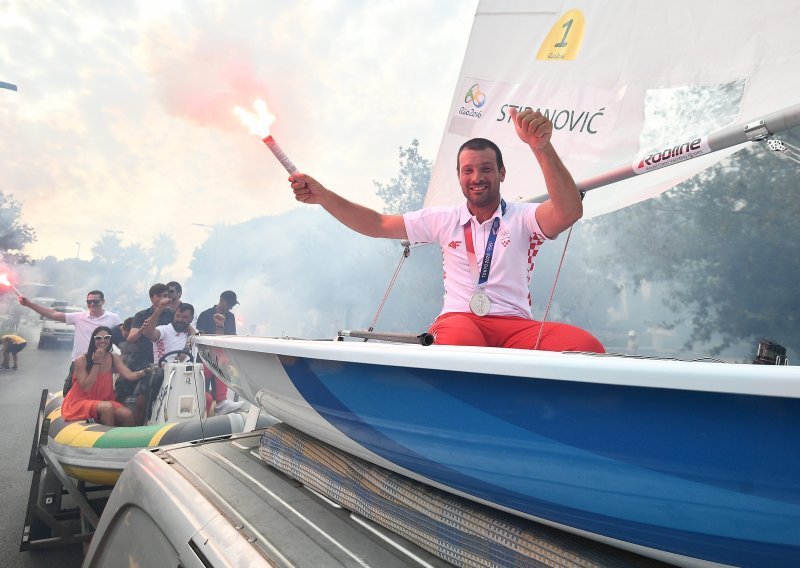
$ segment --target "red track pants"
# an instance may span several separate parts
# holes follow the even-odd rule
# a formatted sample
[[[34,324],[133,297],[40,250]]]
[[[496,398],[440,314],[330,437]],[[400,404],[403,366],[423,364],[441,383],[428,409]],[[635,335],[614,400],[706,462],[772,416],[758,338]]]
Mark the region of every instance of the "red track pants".
[[[210,381],[213,380],[215,385],[214,392],[215,394],[214,399],[216,402],[220,402],[226,400],[228,391],[227,385],[215,376],[208,368],[204,366],[204,375],[206,379],[207,385],[210,386]]]
[[[585,330],[567,324],[552,322],[542,323],[538,321],[512,316],[485,316],[481,317],[471,313],[446,313],[438,317],[429,330],[435,337],[435,344],[481,346],[526,349],[530,350],[535,349],[540,328],[543,328],[537,349],[548,351],[576,351],[604,353],[605,349],[597,339]]]

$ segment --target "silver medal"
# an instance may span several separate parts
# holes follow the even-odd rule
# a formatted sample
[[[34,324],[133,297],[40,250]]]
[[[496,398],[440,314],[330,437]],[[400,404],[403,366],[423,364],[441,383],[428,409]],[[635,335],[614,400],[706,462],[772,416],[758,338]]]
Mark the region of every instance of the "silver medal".
[[[484,293],[479,291],[472,295],[469,301],[470,310],[477,316],[485,316],[490,313],[491,306],[491,302],[488,296]]]

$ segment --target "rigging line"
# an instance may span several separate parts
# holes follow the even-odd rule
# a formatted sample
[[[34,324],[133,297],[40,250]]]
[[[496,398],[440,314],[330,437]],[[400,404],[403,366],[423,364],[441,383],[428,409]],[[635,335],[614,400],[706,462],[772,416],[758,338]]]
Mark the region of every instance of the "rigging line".
[[[546,308],[543,316],[534,349],[538,351],[545,323],[547,319],[552,303],[555,291],[570,239],[574,224],[574,222],[570,227],[567,236],[558,266],[556,274],[554,278],[553,284]],[[581,202],[585,199],[586,192],[578,190]]]
[[[534,349],[534,350],[538,350],[544,327],[546,321],[551,307],[556,287],[560,274],[569,242],[574,224],[569,229],[568,233],[558,266],[551,291],[541,324]]]
[[[197,405],[199,422],[201,433],[201,441],[206,439],[204,430],[205,422],[208,418],[207,410],[205,418],[203,416],[203,411],[206,410],[206,400],[205,396],[206,386],[206,382],[204,370],[204,365],[199,356],[199,350],[194,336],[190,336],[187,340],[191,357],[189,362],[192,364],[192,378],[195,388],[195,400]],[[197,365],[200,365],[199,374],[201,378],[198,382]],[[202,402],[200,395],[201,391],[203,393]],[[212,406],[216,403],[212,402]]]
[[[393,287],[406,258],[410,255],[410,242],[406,240],[400,241],[404,248],[399,262],[395,270],[385,293],[381,301],[371,324],[368,329],[368,331],[373,331],[379,317]],[[365,343],[368,339],[364,339]]]
[[[204,370],[204,366],[201,362],[199,371],[200,379],[198,382],[197,369],[198,360],[196,356],[192,365],[192,379],[195,384],[195,399],[197,406],[198,416],[201,433],[201,439],[205,441],[205,423],[208,418],[208,412],[205,395],[206,389],[206,382]],[[213,408],[215,404],[212,398],[211,408]],[[200,395],[201,391],[203,395],[201,399]]]

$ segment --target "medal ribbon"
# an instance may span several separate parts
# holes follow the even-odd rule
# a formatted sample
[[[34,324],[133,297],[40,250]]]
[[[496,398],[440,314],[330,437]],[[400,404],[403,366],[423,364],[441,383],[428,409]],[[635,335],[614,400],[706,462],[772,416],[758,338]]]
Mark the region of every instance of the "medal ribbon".
[[[477,268],[475,251],[470,223],[469,220],[464,226],[465,245],[467,253],[470,270],[479,288],[488,281],[492,258],[497,235],[499,231],[500,217],[495,217],[493,221],[488,240],[486,245],[485,252],[481,265],[481,269],[479,274]],[[506,211],[506,204],[504,200],[501,200],[501,215],[504,215]]]

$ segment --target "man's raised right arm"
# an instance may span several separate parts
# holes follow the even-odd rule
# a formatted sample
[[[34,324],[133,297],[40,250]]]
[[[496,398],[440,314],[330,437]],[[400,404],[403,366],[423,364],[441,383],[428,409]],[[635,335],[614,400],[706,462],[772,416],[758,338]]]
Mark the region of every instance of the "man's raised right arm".
[[[48,307],[43,306],[30,301],[29,299],[23,296],[19,296],[19,302],[20,304],[29,308],[41,315],[49,319],[64,322],[66,322],[66,318],[65,314]]]
[[[289,179],[296,198],[300,202],[308,204],[318,204],[343,224],[353,230],[367,236],[374,237],[400,239],[406,239],[407,235],[402,215],[389,215],[379,213],[371,209],[354,203],[327,189],[310,176],[300,173],[295,173]]]

